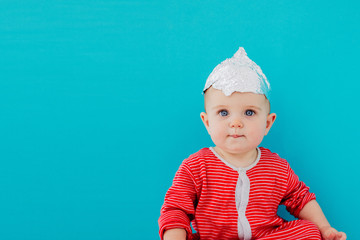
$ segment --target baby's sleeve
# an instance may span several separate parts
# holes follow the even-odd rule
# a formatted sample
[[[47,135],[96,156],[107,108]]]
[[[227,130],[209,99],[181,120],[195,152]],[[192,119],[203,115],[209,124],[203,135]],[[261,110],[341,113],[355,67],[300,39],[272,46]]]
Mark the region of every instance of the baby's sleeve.
[[[285,195],[283,199],[282,200],[281,204],[285,205],[287,210],[288,211],[294,216],[298,218],[300,212],[307,203],[312,200],[315,200],[316,198],[315,194],[309,192],[309,187],[305,185],[305,183],[299,180],[299,178],[290,167],[288,164],[288,169],[287,174],[288,172],[287,190]]]
[[[196,185],[194,177],[189,168],[184,162],[178,170],[173,181],[172,185],[167,192],[165,198],[164,203],[161,209],[161,214],[159,220],[159,232],[161,240],[163,239],[163,234],[165,230],[176,228],[182,228],[186,230],[187,234],[187,239],[190,239],[192,235],[192,230],[190,226],[190,221],[194,219],[195,214],[196,196]]]

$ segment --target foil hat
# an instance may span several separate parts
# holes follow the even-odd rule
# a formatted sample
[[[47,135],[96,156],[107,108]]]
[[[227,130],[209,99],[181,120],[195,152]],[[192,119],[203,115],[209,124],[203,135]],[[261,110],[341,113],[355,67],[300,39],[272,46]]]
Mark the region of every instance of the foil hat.
[[[269,99],[270,88],[270,84],[259,66],[248,57],[243,47],[240,47],[233,57],[225,60],[215,67],[207,79],[203,92],[203,95],[206,90],[212,86],[214,88],[222,91],[226,96],[230,96],[234,92],[250,92],[258,94],[263,94]]]

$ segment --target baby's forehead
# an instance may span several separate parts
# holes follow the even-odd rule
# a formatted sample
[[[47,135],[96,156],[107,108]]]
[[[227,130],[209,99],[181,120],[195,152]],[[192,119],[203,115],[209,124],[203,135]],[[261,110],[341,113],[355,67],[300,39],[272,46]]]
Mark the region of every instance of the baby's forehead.
[[[211,87],[205,93],[204,98],[205,108],[213,108],[217,106],[238,107],[252,106],[256,106],[260,108],[268,108],[269,102],[264,94],[260,94],[249,92],[235,92],[228,96],[227,96],[220,90],[215,89]]]
[[[261,100],[266,99],[266,96],[263,94],[251,92],[240,92],[236,91],[232,93],[232,94],[228,96],[221,90],[215,89],[217,88],[210,87],[205,93],[204,95],[205,99],[210,99],[214,101],[228,100],[231,101],[234,99],[242,99]]]

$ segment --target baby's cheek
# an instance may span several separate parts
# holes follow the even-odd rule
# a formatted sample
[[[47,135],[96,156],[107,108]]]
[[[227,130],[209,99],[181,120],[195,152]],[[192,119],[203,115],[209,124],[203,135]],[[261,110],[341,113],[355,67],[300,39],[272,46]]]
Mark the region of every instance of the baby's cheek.
[[[211,134],[210,133],[212,139],[215,144],[224,141],[226,135],[222,129],[218,128],[214,129],[212,129]]]
[[[222,136],[221,132],[217,131],[213,131],[212,136],[215,140],[219,140],[223,137]]]
[[[259,129],[255,131],[254,131],[251,133],[249,134],[251,135],[253,140],[255,143],[256,144],[260,144],[265,134],[265,129]]]

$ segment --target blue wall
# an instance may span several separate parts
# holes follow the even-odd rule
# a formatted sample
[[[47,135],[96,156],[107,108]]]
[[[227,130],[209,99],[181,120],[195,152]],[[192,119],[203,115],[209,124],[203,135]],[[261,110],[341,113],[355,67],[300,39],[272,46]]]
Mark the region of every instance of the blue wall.
[[[6,240],[91,239],[158,239],[157,221],[164,196],[181,161],[193,152],[212,144],[200,120],[199,114],[203,109],[201,90],[207,77],[216,65],[233,54],[240,46],[244,46],[250,58],[260,65],[272,84],[272,109],[279,115],[275,125],[262,144],[286,158],[297,173],[317,194],[318,200],[331,223],[337,228],[347,232],[349,239],[360,239],[356,221],[359,157],[356,152],[359,148],[359,96],[358,58],[360,54],[359,41],[359,1],[257,1],[168,1],[111,1],[9,0],[1,1],[0,16],[0,238]]]

